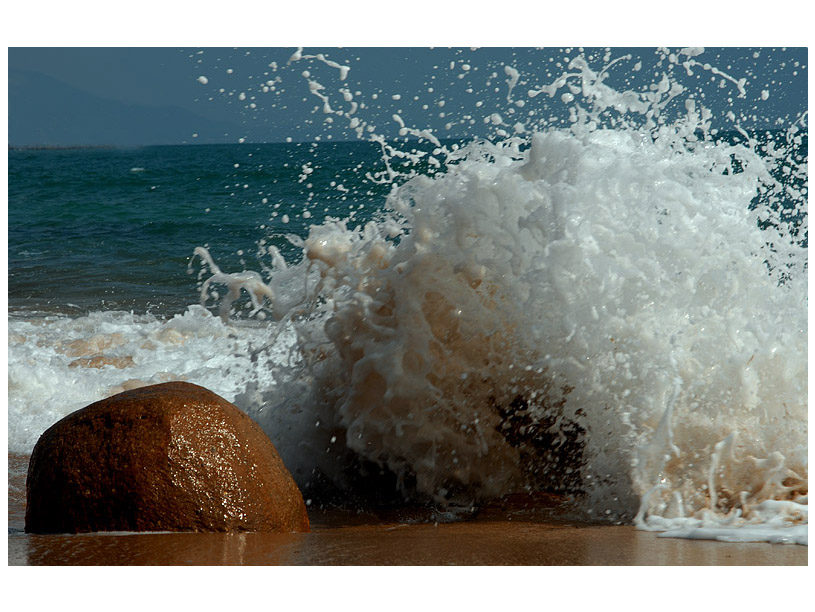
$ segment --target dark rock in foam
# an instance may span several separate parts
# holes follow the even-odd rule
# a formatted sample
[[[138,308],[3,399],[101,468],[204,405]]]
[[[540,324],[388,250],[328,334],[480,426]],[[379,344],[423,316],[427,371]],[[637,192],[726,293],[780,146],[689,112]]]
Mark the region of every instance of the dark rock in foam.
[[[268,437],[254,421],[232,404],[204,387],[182,382],[171,382],[132,390],[104,399],[65,417],[42,434],[32,453],[27,478],[26,532],[38,533],[71,533],[105,531],[309,531],[309,521],[301,493]]]

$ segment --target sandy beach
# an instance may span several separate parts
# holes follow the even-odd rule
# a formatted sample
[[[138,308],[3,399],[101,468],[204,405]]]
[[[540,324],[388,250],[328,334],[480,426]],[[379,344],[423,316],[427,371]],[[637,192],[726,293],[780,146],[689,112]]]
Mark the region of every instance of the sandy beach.
[[[487,507],[470,520],[436,523],[427,509],[393,509],[378,514],[331,510],[310,511],[311,534],[213,533],[118,533],[67,535],[24,535],[25,471],[27,456],[9,455],[9,508],[8,565],[13,566],[69,565],[136,566],[162,565],[171,566],[267,565],[278,566],[342,565],[374,566],[379,565],[518,565],[535,566],[564,565],[664,566],[669,565],[704,566],[752,565],[761,566],[796,566],[808,564],[807,546],[758,543],[729,543],[661,538],[655,533],[639,531],[630,525],[615,526],[580,524],[558,515],[554,498],[537,499],[534,508],[518,502]]]

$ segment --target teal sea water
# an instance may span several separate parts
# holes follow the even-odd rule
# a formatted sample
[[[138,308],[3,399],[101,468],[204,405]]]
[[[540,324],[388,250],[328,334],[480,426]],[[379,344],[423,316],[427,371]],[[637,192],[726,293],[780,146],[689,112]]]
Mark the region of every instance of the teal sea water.
[[[716,116],[733,129],[713,128],[703,94],[709,88],[738,97],[745,84],[729,76],[683,90],[666,72],[640,91],[612,88],[605,83],[605,59],[576,56],[562,72],[523,86],[517,69],[506,66],[507,108],[483,116],[495,130],[489,138],[448,141],[407,123],[394,109],[393,121],[402,126],[398,142],[366,130],[359,94],[344,87],[345,72],[323,58],[297,53],[290,62],[311,62],[303,76],[323,104],[314,111],[359,131],[359,141],[9,151],[9,451],[27,454],[46,427],[73,410],[122,390],[172,379],[206,385],[250,414],[267,431],[310,503],[323,503],[332,492],[381,489],[400,498],[425,500],[459,517],[485,500],[516,492],[548,491],[568,495],[581,518],[630,523],[668,536],[807,544],[807,357],[808,143],[806,114],[776,130],[747,131],[727,107]],[[679,71],[704,70],[692,48],[661,59]],[[547,99],[558,106],[556,121],[526,107]]]
[[[380,146],[372,142],[204,145],[123,148],[17,149],[9,150],[9,308],[12,316],[52,313],[77,315],[99,310],[120,310],[173,316],[197,301],[196,278],[184,274],[196,246],[212,246],[212,253],[226,268],[258,268],[259,244],[275,246],[293,262],[303,255],[285,237],[291,234],[306,238],[309,226],[330,217],[363,223],[382,211],[389,188],[369,180],[364,174],[383,170]],[[781,218],[800,226],[801,212],[792,200],[774,204],[784,211]],[[805,176],[789,174],[783,165],[773,170],[778,179],[797,189],[804,187]],[[809,153],[806,131],[790,153],[790,160],[804,161]],[[742,134],[728,131],[716,139],[723,142],[744,141]],[[779,139],[781,132],[753,133],[754,137],[766,140]],[[410,148],[428,149],[415,141]],[[806,244],[805,228],[799,238]],[[304,165],[313,171],[304,175]]]
[[[196,246],[212,245],[214,254],[233,267],[256,258],[259,241],[263,239],[294,255],[285,234],[305,235],[307,226],[328,216],[365,218],[382,205],[387,189],[365,180],[357,168],[376,169],[381,163],[378,146],[367,143],[330,144],[254,144],[33,150],[9,150],[9,306],[11,313],[48,313],[83,314],[97,310],[123,310],[175,315],[197,300],[195,278],[186,274],[187,265]],[[321,171],[304,181],[303,166],[307,164]]]

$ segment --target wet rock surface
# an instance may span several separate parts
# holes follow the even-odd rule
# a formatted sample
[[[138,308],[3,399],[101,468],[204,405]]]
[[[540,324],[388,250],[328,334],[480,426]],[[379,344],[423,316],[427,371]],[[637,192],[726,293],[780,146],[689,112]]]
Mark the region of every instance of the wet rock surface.
[[[223,398],[202,387],[184,382],[171,382],[132,390],[104,399],[65,417],[42,434],[31,456],[26,483],[26,531],[33,533],[73,533],[103,531],[245,531],[276,532],[309,531],[309,522],[302,496],[268,437],[251,418]]]

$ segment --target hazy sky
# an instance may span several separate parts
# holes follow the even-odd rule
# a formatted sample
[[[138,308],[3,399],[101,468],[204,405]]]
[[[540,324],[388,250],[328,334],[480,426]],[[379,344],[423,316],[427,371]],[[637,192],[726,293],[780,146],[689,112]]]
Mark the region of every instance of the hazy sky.
[[[484,136],[497,129],[489,119],[497,112],[507,130],[533,112],[564,117],[564,105],[543,95],[531,101],[526,92],[549,83],[568,70],[568,61],[580,53],[574,48],[531,49],[487,48],[305,48],[299,61],[288,63],[296,48],[44,48],[8,48],[9,76],[20,70],[42,74],[95,97],[135,107],[177,107],[201,118],[201,136],[217,134],[232,142],[242,138],[255,141],[308,140],[317,138],[354,139],[354,131],[343,128],[349,121],[324,112],[324,94],[332,111],[350,108],[348,96],[363,106],[356,114],[385,135],[395,136],[401,124],[392,117],[396,113],[408,127],[432,129],[440,137]],[[675,65],[671,76],[687,87],[703,89],[704,99],[699,99],[722,121],[730,110],[744,127],[768,127],[777,117],[787,124],[807,108],[807,52],[801,48],[713,48],[692,59],[699,63],[692,70]],[[664,66],[655,50],[614,48],[610,51],[585,49],[599,71],[610,60],[633,53],[634,59],[621,61],[609,70],[609,85],[641,91],[656,83]],[[23,103],[10,106],[10,133],[16,122],[37,125],[49,111],[37,105]],[[76,128],[95,119],[92,109],[84,117],[81,104],[69,120]],[[518,82],[508,101],[510,75],[507,66],[519,72]],[[235,127],[209,127],[203,119],[228,123]],[[743,97],[735,81],[746,78]],[[350,67],[345,79],[336,65]],[[199,130],[189,129],[189,142]],[[325,89],[310,88],[315,81]],[[38,98],[47,97],[41,91],[33,93]]]

